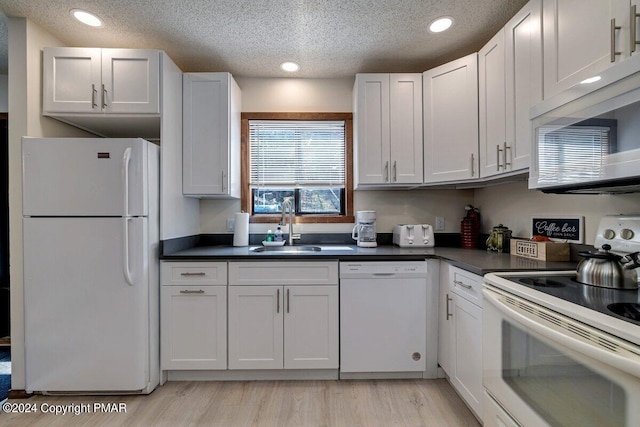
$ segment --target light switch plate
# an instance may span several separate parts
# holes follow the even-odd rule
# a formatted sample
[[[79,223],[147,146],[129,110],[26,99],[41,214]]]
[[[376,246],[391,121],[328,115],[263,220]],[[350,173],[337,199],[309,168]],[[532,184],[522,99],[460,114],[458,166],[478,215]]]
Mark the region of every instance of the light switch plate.
[[[227,232],[233,232],[234,230],[234,218],[227,218],[226,222],[226,226]]]
[[[444,231],[445,227],[445,218],[440,216],[436,217],[435,227],[435,231]]]

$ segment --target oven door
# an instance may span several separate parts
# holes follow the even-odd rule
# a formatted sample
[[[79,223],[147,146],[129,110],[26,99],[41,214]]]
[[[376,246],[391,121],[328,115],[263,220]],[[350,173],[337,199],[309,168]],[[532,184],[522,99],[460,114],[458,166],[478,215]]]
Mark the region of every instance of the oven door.
[[[483,319],[483,382],[487,393],[522,426],[564,426],[569,427],[640,426],[640,348],[603,332],[485,284]],[[487,419],[484,426],[498,425],[497,420]]]

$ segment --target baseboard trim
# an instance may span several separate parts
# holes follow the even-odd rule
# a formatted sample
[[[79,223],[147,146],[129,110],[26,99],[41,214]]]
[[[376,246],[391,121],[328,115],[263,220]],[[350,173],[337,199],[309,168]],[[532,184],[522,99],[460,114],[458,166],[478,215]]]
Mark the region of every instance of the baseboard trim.
[[[26,390],[9,390],[7,394],[9,400],[10,399],[26,399],[30,398],[35,394],[26,392]]]
[[[210,370],[172,370],[166,371],[168,381],[239,381],[272,380],[338,380],[338,370],[329,369],[327,370],[222,370],[218,371]]]

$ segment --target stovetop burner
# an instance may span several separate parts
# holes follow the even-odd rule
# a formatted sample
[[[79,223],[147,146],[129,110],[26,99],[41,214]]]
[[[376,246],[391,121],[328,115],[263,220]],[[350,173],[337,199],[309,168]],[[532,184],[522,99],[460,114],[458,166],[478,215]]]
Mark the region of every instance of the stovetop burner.
[[[640,325],[640,301],[638,289],[620,289],[597,287],[581,283],[576,280],[575,274],[567,275],[540,275],[515,276],[503,277],[526,287],[597,311],[635,324]]]

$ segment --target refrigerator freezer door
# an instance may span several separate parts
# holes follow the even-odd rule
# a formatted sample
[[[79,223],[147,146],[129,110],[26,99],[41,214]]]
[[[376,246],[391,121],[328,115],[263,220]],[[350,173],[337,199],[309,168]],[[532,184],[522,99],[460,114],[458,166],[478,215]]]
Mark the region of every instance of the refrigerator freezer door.
[[[148,215],[147,186],[147,147],[150,143],[141,139],[63,138],[23,138],[22,146],[23,164],[23,215],[28,216],[144,216]]]
[[[147,273],[147,218],[24,218],[24,279],[26,390],[33,391],[134,391],[145,389],[149,382],[149,289]],[[127,268],[132,284],[127,282]]]

